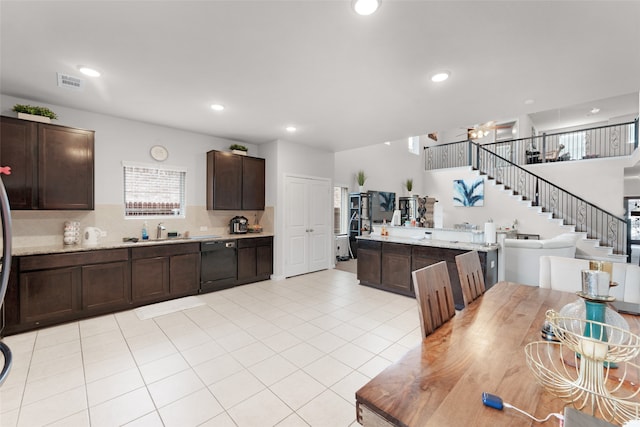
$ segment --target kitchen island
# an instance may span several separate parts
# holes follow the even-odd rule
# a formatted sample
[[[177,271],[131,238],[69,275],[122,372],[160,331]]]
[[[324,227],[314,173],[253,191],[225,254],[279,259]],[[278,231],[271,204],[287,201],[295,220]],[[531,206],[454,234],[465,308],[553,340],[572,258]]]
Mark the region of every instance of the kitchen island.
[[[404,295],[415,297],[415,293],[412,284],[411,272],[421,268],[445,260],[449,272],[456,309],[463,309],[464,303],[455,258],[459,254],[474,250],[478,251],[484,275],[486,288],[489,288],[498,281],[498,246],[456,241],[436,240],[423,237],[419,238],[400,236],[382,236],[375,234],[358,237],[358,249],[357,276],[360,284],[385,290]]]

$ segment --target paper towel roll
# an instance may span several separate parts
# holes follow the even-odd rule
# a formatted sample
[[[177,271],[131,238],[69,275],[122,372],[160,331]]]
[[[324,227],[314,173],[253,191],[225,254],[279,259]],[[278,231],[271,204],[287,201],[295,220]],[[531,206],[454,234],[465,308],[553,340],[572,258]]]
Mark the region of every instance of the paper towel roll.
[[[489,223],[485,223],[484,229],[485,241],[486,244],[495,244],[496,242],[496,224],[492,222],[487,222]]]

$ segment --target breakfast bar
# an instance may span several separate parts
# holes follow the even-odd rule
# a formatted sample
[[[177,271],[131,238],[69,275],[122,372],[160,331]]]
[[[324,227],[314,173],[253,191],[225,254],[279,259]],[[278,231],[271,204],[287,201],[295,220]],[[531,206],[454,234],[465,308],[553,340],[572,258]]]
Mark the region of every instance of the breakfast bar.
[[[488,289],[498,281],[498,247],[494,245],[487,245],[469,242],[423,238],[417,238],[399,235],[381,236],[376,234],[358,237],[358,251],[357,276],[360,284],[408,296],[415,296],[411,279],[411,272],[418,269],[445,260],[451,281],[453,297],[456,309],[463,309],[464,303],[455,258],[458,255],[474,250],[478,252],[484,275],[485,285]],[[424,230],[416,228],[416,232]]]
[[[505,282],[500,282],[426,338],[418,345],[356,392],[357,421],[364,426],[396,426],[425,427],[483,426],[490,427],[539,425],[518,412],[506,408],[502,411],[484,406],[481,399],[482,391],[500,396],[503,400],[539,418],[543,418],[550,413],[562,412],[565,404],[538,385],[526,362],[524,348],[527,343],[541,340],[541,330],[547,309],[559,310],[565,305],[578,299],[577,294]],[[637,332],[640,328],[637,317],[624,315],[632,331]]]

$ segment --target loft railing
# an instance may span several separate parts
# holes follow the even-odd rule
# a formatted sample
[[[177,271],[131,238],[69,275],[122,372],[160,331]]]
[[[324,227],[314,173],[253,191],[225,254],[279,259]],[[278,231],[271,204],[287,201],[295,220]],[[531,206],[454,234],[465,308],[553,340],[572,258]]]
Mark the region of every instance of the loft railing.
[[[633,121],[619,124],[595,127],[571,131],[496,142],[481,145],[486,149],[518,165],[573,160],[628,156],[638,147],[639,137],[639,123],[637,118]],[[425,170],[465,166],[469,164],[465,152],[467,140],[424,148],[426,151]]]
[[[601,126],[551,134],[544,134],[532,137],[495,142],[483,145],[486,149],[519,165],[549,162],[627,156],[631,154],[638,146],[638,118],[633,121],[612,125]]]
[[[553,217],[563,219],[565,223],[573,225],[578,232],[586,232],[589,238],[598,239],[602,246],[611,246],[615,254],[629,254],[628,224],[626,220],[602,209],[518,165],[506,157],[500,156],[493,151],[471,141],[460,141],[426,148],[425,167],[428,170],[451,167],[471,166],[512,191],[527,200],[531,200],[534,206],[540,206],[544,211],[552,213]]]

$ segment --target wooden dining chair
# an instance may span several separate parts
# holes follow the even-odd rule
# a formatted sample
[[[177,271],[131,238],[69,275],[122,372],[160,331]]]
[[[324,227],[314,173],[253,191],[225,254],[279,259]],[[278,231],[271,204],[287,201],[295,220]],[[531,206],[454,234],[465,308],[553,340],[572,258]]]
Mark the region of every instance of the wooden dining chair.
[[[451,287],[450,277],[448,271],[445,260],[411,272],[417,301],[421,327],[423,338],[425,338],[440,326],[450,319],[455,315],[455,310]]]
[[[481,266],[478,251],[471,251],[456,256],[455,258],[464,300],[465,307],[484,293],[485,289],[484,275]]]

